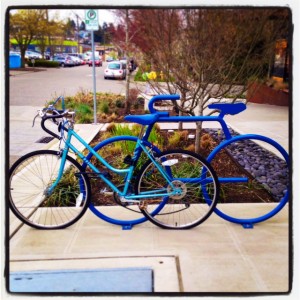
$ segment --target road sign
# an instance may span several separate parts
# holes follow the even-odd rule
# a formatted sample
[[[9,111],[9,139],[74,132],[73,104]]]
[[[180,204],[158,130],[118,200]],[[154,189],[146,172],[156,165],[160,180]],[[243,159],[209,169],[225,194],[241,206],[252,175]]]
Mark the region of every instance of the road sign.
[[[86,30],[90,31],[94,31],[99,29],[98,16],[98,11],[93,9],[90,9],[85,11],[85,24]]]

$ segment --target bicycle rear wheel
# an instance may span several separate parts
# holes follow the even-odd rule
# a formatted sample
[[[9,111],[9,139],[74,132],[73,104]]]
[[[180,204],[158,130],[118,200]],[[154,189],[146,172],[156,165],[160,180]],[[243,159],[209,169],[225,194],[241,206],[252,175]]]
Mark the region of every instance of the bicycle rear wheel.
[[[147,194],[159,194],[172,193],[173,189],[154,163],[150,160],[143,166],[136,180],[135,193],[141,196],[141,200],[140,208],[143,213],[150,221],[156,225],[166,229],[188,229],[197,226],[206,220],[212,213],[218,201],[219,187],[218,180],[213,169],[205,159],[200,156],[188,151],[180,150],[171,150],[162,153],[156,159],[160,166],[168,175],[173,185],[180,193],[171,196],[153,197],[147,197]],[[205,197],[210,199],[210,205],[205,201]]]
[[[278,143],[271,139],[260,135],[251,134],[236,136],[229,140],[225,140],[215,148],[207,158],[216,172],[218,176],[220,184],[220,199],[215,211],[219,216],[228,221],[235,223],[241,224],[245,227],[251,227],[256,223],[264,221],[276,215],[285,205],[288,201],[289,197],[289,157],[286,151]],[[228,162],[228,167],[219,169],[219,160]]]
[[[61,157],[58,152],[49,150],[40,150],[28,154],[17,160],[10,170],[9,189],[9,205],[14,214],[23,222],[30,226],[40,229],[59,229],[67,227],[74,223],[85,213],[90,201],[90,185],[88,177],[84,174],[81,165],[72,158],[67,156],[61,179],[53,190],[49,193],[49,188],[52,187],[58,176],[61,164]]]

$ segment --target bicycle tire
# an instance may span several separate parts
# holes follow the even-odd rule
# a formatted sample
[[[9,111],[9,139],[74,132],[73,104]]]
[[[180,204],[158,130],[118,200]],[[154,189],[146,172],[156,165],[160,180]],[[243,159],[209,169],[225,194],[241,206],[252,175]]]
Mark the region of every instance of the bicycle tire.
[[[65,228],[73,224],[81,218],[89,206],[91,192],[89,180],[81,166],[77,161],[67,155],[66,162],[61,180],[53,191],[47,195],[47,192],[55,180],[59,171],[61,156],[59,152],[50,150],[39,150],[27,154],[16,161],[10,169],[9,177],[9,206],[17,218],[26,224],[34,228],[41,229],[60,229]]]
[[[213,212],[218,200],[219,190],[218,178],[209,163],[201,156],[192,152],[184,150],[170,150],[162,153],[155,159],[166,172],[171,180],[173,185],[180,189],[180,195],[156,197],[150,197],[141,201],[140,208],[145,217],[154,224],[165,229],[190,229],[204,222]],[[153,162],[150,159],[142,168],[136,180],[135,191],[137,195],[142,195],[142,191],[162,193],[171,192],[172,188]],[[203,195],[203,190],[207,191],[206,197],[210,196],[210,205],[207,205]]]
[[[125,229],[129,229],[133,226],[148,221],[142,214],[136,203],[124,203],[113,201],[113,192],[108,190],[106,197],[110,197],[111,199],[107,201],[111,204],[106,204],[103,196],[103,204],[96,204],[95,201],[95,193],[101,193],[100,189],[98,184],[97,191],[94,188],[93,195],[89,208],[96,216],[103,220],[112,224],[119,225]],[[123,162],[126,156],[132,153],[138,139],[136,136],[117,136],[106,139],[94,146],[93,150],[100,153],[112,166],[119,168],[116,162]],[[124,182],[124,177],[110,173],[111,181],[116,185],[122,185]],[[159,154],[161,151],[149,142],[145,141],[144,144],[147,147],[151,147],[155,153]],[[95,163],[96,161],[93,154],[90,151],[86,157],[86,160]],[[88,167],[85,161],[82,166],[85,171]],[[127,146],[129,147],[120,145],[120,143],[131,144]],[[101,171],[107,172],[107,169],[102,169],[98,166]],[[121,152],[115,150],[119,148],[123,149]],[[128,152],[123,150],[128,147]],[[129,166],[124,164],[124,168]],[[108,195],[110,191],[112,195]],[[110,155],[109,158],[106,154]],[[121,210],[118,208],[124,208]]]
[[[265,161],[263,163],[267,169],[269,160],[269,169],[272,163],[275,167],[277,159],[280,166],[280,172],[277,173],[278,177],[285,177],[286,187],[283,187],[283,193],[277,201],[271,202],[267,200],[268,195],[260,202],[260,198],[253,199],[256,203],[251,205],[252,201],[247,203],[240,200],[238,203],[231,198],[227,200],[227,205],[224,201],[220,196],[220,200],[215,210],[216,214],[226,220],[235,223],[251,228],[253,224],[268,220],[277,214],[285,205],[289,199],[289,158],[288,154],[283,147],[273,140],[264,136],[253,134],[237,135],[229,140],[225,140],[214,149],[207,158],[214,168],[220,180],[221,194],[222,195],[232,188],[235,189],[235,194],[238,194],[238,188],[251,188],[255,194],[255,189],[261,189],[262,185],[272,192],[272,188],[268,187],[268,179],[271,183],[272,172],[267,170],[265,175],[257,176],[259,170],[253,171],[257,164],[258,159],[254,154],[258,151]],[[235,157],[234,161],[239,163],[239,156],[242,160],[246,156],[249,164],[248,169],[248,175],[244,176],[250,180],[250,186],[249,182],[244,184],[230,183],[226,182],[231,178],[220,174],[217,167],[218,156],[225,149],[231,153],[238,153]],[[234,204],[247,204],[247,206],[239,207]],[[263,145],[259,145],[259,143],[264,143],[268,146]],[[246,162],[240,161],[241,165]],[[259,141],[256,144],[253,140]],[[262,167],[261,174],[264,174]],[[228,150],[230,146],[233,150]],[[274,162],[270,161],[270,159],[274,159]],[[263,178],[268,176],[271,178]],[[242,190],[241,195],[242,198]]]

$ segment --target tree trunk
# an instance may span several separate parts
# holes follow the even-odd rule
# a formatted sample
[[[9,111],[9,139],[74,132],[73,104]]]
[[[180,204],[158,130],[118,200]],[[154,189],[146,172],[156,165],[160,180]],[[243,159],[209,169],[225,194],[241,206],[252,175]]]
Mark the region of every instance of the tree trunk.
[[[202,125],[203,122],[196,122],[196,126],[195,141],[195,151],[198,155],[200,152],[200,143],[201,139]],[[202,101],[200,101],[199,106],[199,110],[198,115],[201,116],[203,115],[203,108]]]
[[[183,130],[183,122],[178,122],[178,130]],[[182,112],[180,110],[179,112],[179,116],[182,116]]]
[[[24,68],[25,66],[25,55],[26,49],[24,48],[25,49],[20,48],[21,60],[21,68]]]
[[[196,122],[196,126],[195,141],[195,151],[198,155],[200,152],[200,147],[202,127],[202,122]]]

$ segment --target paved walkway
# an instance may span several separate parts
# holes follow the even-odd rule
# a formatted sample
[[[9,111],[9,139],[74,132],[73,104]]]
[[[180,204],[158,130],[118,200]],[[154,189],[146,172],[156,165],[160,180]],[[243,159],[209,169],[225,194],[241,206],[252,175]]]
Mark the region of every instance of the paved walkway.
[[[136,226],[131,230],[124,230],[120,227],[103,221],[88,211],[78,223],[64,230],[56,231],[38,231],[23,225],[10,240],[10,271],[103,268],[151,267],[154,271],[154,292],[161,292],[287,292],[289,285],[289,213],[288,205],[278,215],[270,220],[257,225],[252,229],[245,229],[239,225],[231,224],[214,215],[199,227],[186,231],[169,231],[160,229],[147,222]],[[249,104],[247,110],[238,116],[227,118],[232,127],[243,133],[276,134],[276,140],[287,149],[288,145],[288,109],[266,105]],[[33,132],[31,137],[24,118],[29,118],[29,113],[21,108],[11,107],[10,121],[11,133],[10,154],[16,157],[21,154],[19,146],[16,128],[22,128],[24,133],[31,139],[23,150],[30,149],[34,140],[46,134]],[[83,135],[91,138],[96,130],[102,129],[101,125],[78,126]],[[243,205],[228,209],[249,211],[255,207],[251,205]],[[113,208],[116,214],[120,216],[124,209]],[[34,107],[31,115],[35,114]]]

